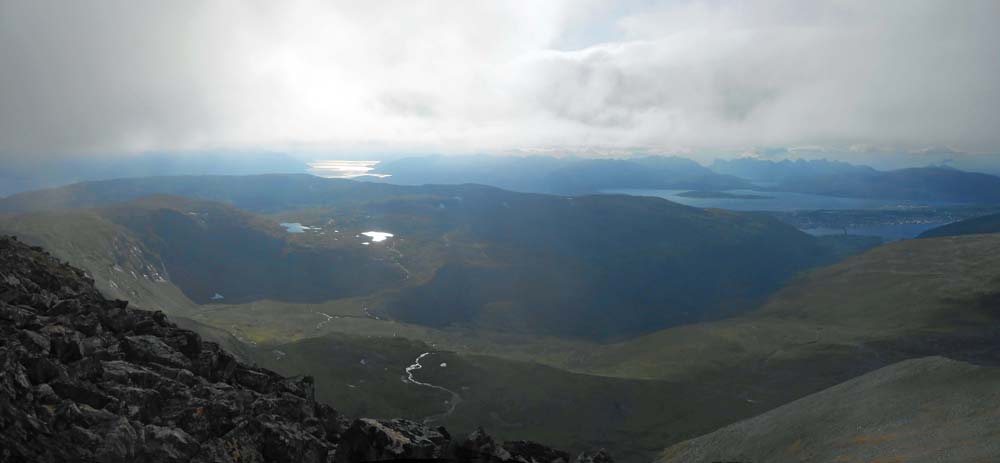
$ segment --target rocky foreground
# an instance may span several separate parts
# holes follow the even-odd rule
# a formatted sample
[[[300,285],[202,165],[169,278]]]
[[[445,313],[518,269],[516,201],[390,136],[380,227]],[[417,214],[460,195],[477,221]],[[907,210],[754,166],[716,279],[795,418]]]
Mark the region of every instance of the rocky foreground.
[[[478,462],[569,463],[569,454],[527,441],[497,443],[481,429],[464,438],[455,439],[443,428],[430,428],[408,420],[348,419],[326,404],[315,402],[311,377],[285,378],[268,370],[244,364],[212,342],[203,341],[197,333],[175,327],[163,313],[131,309],[126,301],[106,300],[82,271],[61,263],[40,249],[27,246],[12,238],[0,237],[0,462],[328,462],[345,463],[392,460]],[[579,463],[611,463],[610,457],[602,451],[579,455]]]

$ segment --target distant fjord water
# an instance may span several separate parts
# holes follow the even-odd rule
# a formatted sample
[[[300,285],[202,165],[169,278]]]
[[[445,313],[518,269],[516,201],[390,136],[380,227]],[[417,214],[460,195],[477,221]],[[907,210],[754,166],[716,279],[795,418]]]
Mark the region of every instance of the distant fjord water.
[[[776,213],[783,215],[800,211],[830,211],[835,214],[839,211],[870,211],[875,214],[882,210],[887,213],[911,210],[961,207],[965,204],[946,201],[840,197],[792,192],[745,190],[728,190],[719,195],[705,194],[689,194],[692,190],[678,189],[606,189],[601,193],[657,197],[693,207]],[[815,235],[851,234],[877,236],[885,240],[911,239],[925,231],[953,221],[950,215],[942,214],[936,218],[913,221],[895,221],[887,219],[885,223],[846,223],[841,226],[799,226],[803,231]]]
[[[836,197],[822,195],[775,191],[737,190],[726,190],[727,197],[685,196],[691,190],[679,189],[607,189],[602,193],[658,197],[690,206],[702,208],[715,208],[742,211],[775,211],[822,210],[901,209],[919,207],[950,206],[960,205],[960,203],[937,201]],[[756,196],[748,198],[742,196]]]

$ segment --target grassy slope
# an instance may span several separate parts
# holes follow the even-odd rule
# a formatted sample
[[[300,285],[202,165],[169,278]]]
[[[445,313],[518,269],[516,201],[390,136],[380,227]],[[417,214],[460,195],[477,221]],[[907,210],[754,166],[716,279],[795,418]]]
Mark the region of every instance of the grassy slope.
[[[928,230],[920,235],[921,238],[929,238],[975,234],[987,234],[1000,232],[1000,214],[991,214],[989,215],[963,220],[938,227]]]
[[[452,415],[435,419],[432,423],[444,425],[454,432],[468,432],[480,425],[502,438],[543,441],[571,451],[576,451],[597,446],[610,448],[619,461],[647,461],[667,442],[673,442],[711,430],[731,421],[730,414],[749,415],[752,404],[723,392],[706,391],[699,384],[603,377],[572,373],[539,364],[435,350],[424,344],[405,339],[340,335],[333,335],[270,348],[260,356],[259,362],[284,374],[311,374],[317,377],[317,395],[347,413],[380,416],[402,416],[417,419],[439,415],[448,408],[449,393],[402,381],[404,369],[422,352],[434,352],[422,360],[423,368],[414,373],[419,381],[440,385],[458,393],[462,398]]]
[[[1000,289],[1000,234],[931,240],[915,240],[890,244],[811,273],[774,295],[763,308],[748,315],[713,322],[675,327],[619,343],[605,344],[486,331],[441,330],[391,321],[378,321],[360,316],[346,307],[337,313],[332,305],[316,306],[259,304],[248,314],[239,306],[222,307],[205,313],[205,317],[226,324],[268,319],[271,334],[258,340],[271,341],[332,333],[365,333],[382,336],[397,335],[419,340],[452,350],[535,360],[572,371],[631,378],[667,379],[697,371],[721,371],[765,359],[771,363],[811,359],[825,352],[833,356],[853,354],[869,357],[867,349],[909,338],[945,337],[958,332],[974,335],[973,327],[988,325],[998,314],[987,309],[988,303]],[[342,317],[316,327],[326,318],[315,313],[320,307]],[[278,319],[277,313],[297,315]]]
[[[953,461],[992,461],[1000,452],[1000,368],[982,367],[937,357],[929,357],[901,362],[851,380],[788,404],[760,416],[729,426],[707,435],[680,443],[665,450],[658,461],[665,463],[700,463],[708,461],[827,462],[895,461],[917,463]]]
[[[660,199],[605,195],[574,198],[509,192],[475,185],[405,187],[292,176],[147,178],[88,183],[0,199],[0,210],[32,210],[42,207],[104,205],[159,192],[224,202],[252,211],[273,213],[280,220],[295,220],[317,229],[298,237],[276,237],[274,220],[265,221],[227,206],[162,197],[102,208],[102,215],[130,229],[174,272],[172,280],[195,302],[205,304],[218,292],[234,303],[271,299],[289,302],[313,302],[365,295],[376,296],[372,309],[406,322],[436,327],[455,326],[598,339],[622,338],[681,323],[717,318],[747,310],[797,272],[838,258],[824,243],[766,216],[686,207]],[[353,235],[372,229],[390,231],[398,236],[389,242],[363,248]]]
[[[108,220],[97,212],[87,210],[55,213],[39,213],[10,216],[0,215],[0,233],[18,236],[26,242],[44,247],[55,256],[87,272],[94,278],[97,288],[108,297],[128,300],[134,305],[149,309],[168,310],[173,313],[186,313],[196,306],[173,284],[168,280],[162,264],[157,255],[129,230]]]
[[[1000,234],[929,240],[914,240],[889,244],[831,266],[812,272],[771,297],[761,309],[745,316],[710,323],[676,327],[605,348],[587,359],[593,371],[624,376],[669,378],[675,370],[687,372],[695,365],[704,365],[706,359],[723,359],[731,363],[740,363],[765,356],[784,359],[811,357],[823,349],[864,349],[866,345],[882,345],[910,337],[938,337],[961,333],[977,334],[976,327],[988,326],[1000,316],[990,304],[1000,290]]]
[[[758,413],[903,358],[942,351],[974,356],[984,335],[981,326],[995,325],[998,284],[1000,236],[976,236],[891,244],[807,276],[775,296],[762,310],[734,319],[673,328],[614,345],[464,329],[441,329],[369,318],[358,308],[369,300],[341,300],[317,304],[268,303],[208,306],[190,314],[198,321],[229,330],[242,327],[247,334],[273,342],[340,332],[355,335],[313,339],[266,350],[260,361],[287,372],[310,372],[331,385],[319,393],[339,407],[342,402],[364,404],[365,410],[422,417],[446,396],[432,390],[420,391],[398,380],[402,369],[426,346],[407,340],[391,340],[392,335],[423,340],[450,351],[447,369],[423,371],[437,384],[469,388],[466,399],[449,419],[460,427],[486,423],[498,427],[501,434],[513,437],[544,436],[569,448],[582,439],[600,444],[613,434],[617,449],[638,460],[641,453]],[[30,229],[40,244],[52,243],[64,258],[84,261],[83,268],[101,270],[111,282],[114,263],[112,251],[133,249],[104,239],[108,236],[130,236],[87,212],[76,212],[72,221],[59,215],[54,229],[51,215],[4,221],[4,227]],[[360,369],[359,355],[378,355],[383,370]],[[413,204],[388,202],[380,218],[403,217],[387,213]],[[405,254],[424,249],[404,242],[399,251]],[[136,292],[154,281],[136,277]],[[75,233],[75,229],[100,231],[94,237]],[[341,316],[326,324],[319,312]],[[507,360],[473,353],[497,354],[512,357]],[[151,261],[142,258],[133,265],[140,269]],[[511,359],[538,360],[549,367]],[[359,387],[361,378],[371,387]],[[625,404],[610,410],[609,404]]]
[[[475,423],[494,424],[500,433],[514,437],[544,435],[553,442],[571,446],[585,440],[590,445],[608,445],[639,459],[652,442],[671,443],[717,425],[753,416],[780,405],[906,358],[937,354],[976,359],[996,358],[996,305],[991,302],[1000,289],[1000,236],[978,236],[937,240],[916,240],[888,245],[833,266],[812,273],[773,297],[761,310],[740,318],[673,328],[621,343],[604,345],[540,338],[505,337],[496,333],[476,336],[440,331],[408,332],[403,324],[348,318],[331,322],[331,329],[385,334],[389,326],[403,336],[422,336],[440,343],[436,348],[465,349],[465,353],[439,354],[449,368],[422,370],[420,378],[458,390],[465,385],[469,391],[451,421],[460,427]],[[322,355],[306,355],[297,368],[337,377],[340,373],[317,366],[327,361]],[[546,362],[564,369],[468,353],[476,350]],[[605,408],[614,403],[627,404],[615,413]],[[395,366],[405,366],[407,358],[400,358]],[[382,338],[372,338],[367,341],[377,346]],[[424,347],[405,352],[413,357]],[[614,442],[603,440],[613,434]]]

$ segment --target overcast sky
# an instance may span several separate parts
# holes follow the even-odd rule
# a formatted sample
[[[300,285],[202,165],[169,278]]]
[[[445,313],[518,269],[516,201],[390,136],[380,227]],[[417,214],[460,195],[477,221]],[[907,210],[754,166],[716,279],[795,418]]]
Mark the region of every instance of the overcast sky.
[[[0,153],[11,156],[135,152],[150,150],[260,149],[356,152],[493,152],[522,149],[692,150],[776,146],[862,146],[919,149],[931,146],[978,152],[1000,152],[1000,0],[894,1],[613,1],[593,0],[469,1],[78,1],[0,0]]]

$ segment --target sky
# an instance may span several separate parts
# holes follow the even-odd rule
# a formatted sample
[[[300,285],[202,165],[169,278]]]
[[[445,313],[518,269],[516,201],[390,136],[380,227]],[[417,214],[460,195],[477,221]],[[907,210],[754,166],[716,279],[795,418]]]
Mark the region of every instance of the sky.
[[[993,0],[763,1],[612,1],[608,0],[456,1],[188,1],[96,0],[92,1],[0,0],[0,157],[19,158],[169,151],[254,149],[346,153],[387,152],[453,153],[574,151],[579,152],[761,152],[761,148],[877,153],[886,151],[1000,153],[1000,2]]]

